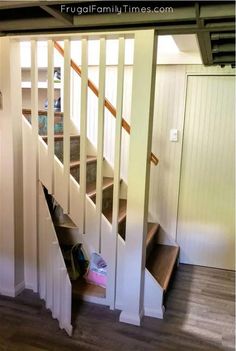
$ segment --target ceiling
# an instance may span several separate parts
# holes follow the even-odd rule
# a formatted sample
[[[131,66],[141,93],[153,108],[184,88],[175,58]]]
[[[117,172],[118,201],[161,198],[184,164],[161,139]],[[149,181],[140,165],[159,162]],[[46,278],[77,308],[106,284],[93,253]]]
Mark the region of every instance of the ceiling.
[[[195,34],[197,38],[197,42],[201,53],[202,60],[205,65],[235,65],[235,2],[229,1],[200,1],[196,2],[192,1],[149,1],[135,2],[135,7],[149,6],[152,10],[156,7],[168,7],[174,10],[163,13],[143,13],[123,12],[118,15],[115,13],[89,13],[80,15],[72,13],[71,8],[77,10],[82,8],[84,9],[90,5],[96,5],[97,7],[108,6],[113,7],[128,4],[133,7],[133,2],[99,1],[41,1],[33,0],[31,1],[0,1],[0,36],[9,35],[16,35],[36,33],[50,33],[98,30],[107,30],[123,28],[131,28],[154,27],[157,31],[158,35],[172,35],[179,49],[184,52],[191,52],[196,50],[196,42],[185,34]],[[64,4],[69,9],[68,12],[61,11]]]

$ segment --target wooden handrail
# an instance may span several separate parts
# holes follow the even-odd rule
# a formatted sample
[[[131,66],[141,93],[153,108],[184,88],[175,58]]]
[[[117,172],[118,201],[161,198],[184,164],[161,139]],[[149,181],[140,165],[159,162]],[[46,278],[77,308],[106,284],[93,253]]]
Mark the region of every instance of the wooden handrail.
[[[105,99],[104,106],[109,110],[112,115],[116,118],[116,109],[106,97]],[[88,79],[88,86],[98,98],[99,95],[99,91],[98,89],[90,79]],[[78,75],[81,76],[81,70],[79,66],[71,59],[71,66]],[[122,126],[126,131],[129,135],[130,134],[131,128],[124,118],[122,118]],[[54,46],[60,54],[64,57],[64,51],[63,49],[58,42],[54,41]],[[159,161],[157,157],[156,157],[152,152],[150,158],[155,165],[157,165]]]
[[[23,108],[22,111],[23,115],[31,115],[31,109],[27,109]],[[38,110],[38,114],[39,116],[42,115],[47,115],[47,110]],[[63,117],[63,113],[61,112],[59,112],[55,111],[54,114],[54,116],[59,117]]]

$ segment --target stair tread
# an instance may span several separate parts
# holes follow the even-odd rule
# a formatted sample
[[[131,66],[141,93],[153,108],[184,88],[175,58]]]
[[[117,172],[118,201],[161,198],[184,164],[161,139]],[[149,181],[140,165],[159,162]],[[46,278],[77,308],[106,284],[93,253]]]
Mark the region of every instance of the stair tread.
[[[80,164],[80,160],[76,161],[74,161],[70,162],[70,168],[74,168],[79,166]],[[95,156],[87,156],[87,163],[91,163],[96,161],[97,159],[97,157]]]
[[[58,221],[54,220],[54,225],[58,227],[71,228],[71,229],[78,228],[70,218],[69,216],[64,214],[63,222],[56,222]]]
[[[148,226],[146,241],[146,247],[150,244],[153,239],[153,238],[155,235],[159,227],[159,224],[158,223],[154,223],[150,222],[149,221]]]
[[[72,281],[72,291],[74,296],[77,296],[81,297],[86,296],[91,296],[99,298],[105,298],[106,296],[106,289],[102,287],[95,285],[87,283],[85,279],[84,278],[80,278],[75,281]]]
[[[126,217],[126,213],[127,201],[126,199],[120,199],[119,202],[119,208],[118,221],[119,223],[123,221]],[[103,212],[104,216],[108,219],[108,221],[112,222],[112,208],[108,208]]]
[[[92,197],[96,195],[96,181],[88,184],[87,183],[86,192],[89,197]],[[110,187],[114,184],[113,178],[109,177],[103,177],[103,190],[104,190]]]
[[[54,139],[57,140],[62,140],[64,138],[64,134],[54,134]],[[48,139],[48,135],[41,135],[42,139],[46,141]],[[81,136],[77,135],[70,135],[71,140],[72,139],[78,138]]]
[[[177,246],[170,246],[166,245],[156,244],[153,248],[153,249],[147,261],[146,267],[158,282],[165,291],[167,290],[170,279],[175,265],[175,263],[179,253],[179,247]]]

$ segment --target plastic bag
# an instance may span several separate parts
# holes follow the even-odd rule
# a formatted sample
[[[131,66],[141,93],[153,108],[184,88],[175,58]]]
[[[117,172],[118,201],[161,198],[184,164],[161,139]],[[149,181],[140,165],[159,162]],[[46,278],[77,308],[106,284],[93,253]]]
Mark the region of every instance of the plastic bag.
[[[107,265],[103,258],[98,254],[96,253],[92,253],[89,268],[87,273],[85,276],[86,281],[89,283],[100,286],[106,288],[107,284]]]

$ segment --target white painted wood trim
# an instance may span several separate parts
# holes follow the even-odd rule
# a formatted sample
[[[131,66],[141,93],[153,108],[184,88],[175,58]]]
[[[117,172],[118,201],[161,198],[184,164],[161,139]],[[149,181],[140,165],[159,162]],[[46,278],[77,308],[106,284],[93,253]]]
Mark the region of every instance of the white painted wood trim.
[[[97,236],[98,241],[96,246],[100,253],[101,251],[101,226],[102,204],[102,198],[103,192],[102,194],[103,176],[103,159],[104,137],[104,111],[105,89],[105,83],[106,61],[106,42],[105,38],[100,38],[100,50],[99,73],[99,85],[98,108],[98,126],[97,149],[97,168],[96,191],[96,218],[97,226],[96,224]]]
[[[64,184],[66,195],[66,201],[64,209],[65,213],[69,213],[69,207],[70,189],[69,185],[70,173],[70,111],[70,104],[71,86],[70,82],[71,82],[70,51],[70,40],[64,40],[64,94],[63,98],[64,102],[64,113],[63,122],[64,128],[63,151],[64,177]]]
[[[118,229],[119,200],[120,194],[120,173],[121,151],[122,122],[123,106],[123,95],[124,73],[125,45],[124,37],[119,37],[119,52],[118,63],[117,86],[116,109],[117,112],[116,117],[115,146],[114,169],[114,178],[113,201],[112,228],[112,237],[113,247],[111,248],[113,252],[113,259],[111,263],[110,262],[112,272],[111,277],[111,283],[110,281],[112,291],[111,292],[112,299],[111,304],[111,309],[115,309],[116,289],[117,260],[117,251]]]
[[[38,73],[37,52],[37,43],[34,39],[31,42],[31,121],[33,133],[34,141],[35,145],[37,144],[38,136]]]
[[[156,50],[156,38],[154,29],[138,31],[135,33],[134,54],[134,61],[132,91],[131,124],[132,131],[130,135],[130,146],[128,176],[127,210],[126,231],[125,254],[125,267],[129,267],[124,271],[124,303],[123,310],[120,316],[121,321],[134,324],[140,323],[144,308],[143,302],[144,296],[144,280],[146,249],[146,241],[148,212],[148,203],[150,172],[150,162],[152,131],[154,97]]]
[[[47,129],[48,137],[48,156],[49,180],[49,188],[48,190],[50,194],[53,194],[54,190],[54,46],[52,40],[48,40],[48,68],[47,72],[48,88],[48,119]]]
[[[86,161],[87,155],[87,106],[88,84],[88,45],[87,40],[85,37],[82,41],[82,54],[81,77],[81,102],[80,125],[80,193],[81,197],[80,206],[80,229],[81,233],[85,234],[85,215],[86,215],[85,211],[86,183],[86,178],[87,180],[86,173],[87,165]]]

